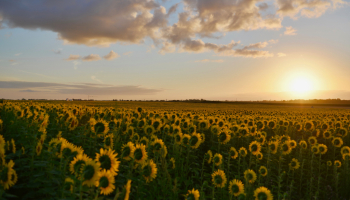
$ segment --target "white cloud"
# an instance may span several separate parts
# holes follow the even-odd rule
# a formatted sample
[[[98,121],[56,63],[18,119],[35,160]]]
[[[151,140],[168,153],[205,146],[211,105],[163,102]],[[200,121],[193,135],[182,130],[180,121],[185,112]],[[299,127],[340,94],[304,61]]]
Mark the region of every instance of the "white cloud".
[[[224,62],[224,60],[220,60],[222,59],[218,60],[204,59],[202,60],[197,60],[194,62],[205,62],[203,63],[209,62],[213,62],[220,63]]]
[[[287,55],[284,53],[277,53],[277,56],[280,57],[285,57]]]
[[[286,27],[286,29],[284,33],[284,35],[296,35],[296,31],[298,30],[296,30],[290,26],[288,27]]]
[[[91,54],[82,58],[83,61],[89,61],[87,62],[92,61],[96,61],[101,60],[101,57],[99,55],[95,54]]]
[[[93,75],[92,77],[91,75],[91,79],[100,83],[102,83],[102,81],[96,78],[97,77]]]
[[[107,60],[112,60],[119,57],[119,55],[112,50],[109,52],[110,53],[105,56],[102,57]]]
[[[67,61],[77,60],[81,58],[80,55],[74,55],[70,54],[69,58],[65,59]]]

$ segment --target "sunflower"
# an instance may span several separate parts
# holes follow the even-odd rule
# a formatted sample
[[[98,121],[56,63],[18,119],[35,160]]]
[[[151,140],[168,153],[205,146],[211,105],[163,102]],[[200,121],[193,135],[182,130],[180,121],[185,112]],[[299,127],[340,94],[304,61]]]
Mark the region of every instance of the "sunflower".
[[[11,160],[6,164],[7,163],[3,163],[2,170],[0,172],[0,183],[3,187],[6,190],[13,186],[15,183],[13,179],[12,178],[13,173],[15,173],[15,170],[13,168],[15,163]]]
[[[236,159],[238,157],[238,153],[236,149],[233,147],[231,147],[230,150],[230,152],[229,152],[232,159]]]
[[[271,130],[272,129],[276,128],[276,122],[274,121],[270,121],[268,122],[268,126]]]
[[[197,149],[202,142],[202,138],[201,134],[197,133],[192,133],[192,135],[189,141],[190,147],[193,149]]]
[[[316,137],[312,136],[308,138],[308,143],[309,141],[310,145],[314,145],[317,144],[317,140]]]
[[[134,157],[135,146],[134,145],[132,142],[128,142],[128,143],[123,145],[122,147],[122,151],[120,152],[122,152],[121,156],[123,159],[128,161],[129,160]]]
[[[114,135],[113,134],[109,134],[104,137],[104,142],[103,140],[104,144],[104,148],[109,149],[113,149],[113,139]]]
[[[218,140],[221,144],[225,144],[230,141],[231,137],[231,135],[225,130],[223,131],[221,131],[218,135]]]
[[[307,149],[307,144],[305,140],[301,140],[299,143],[299,144],[303,149]]]
[[[114,191],[115,187],[114,185],[115,181],[114,175],[108,170],[103,169],[103,170],[98,173],[98,178],[96,182],[95,181],[95,186],[99,188],[101,192],[100,193],[100,194],[107,195]]]
[[[11,145],[12,153],[15,153],[16,151],[16,147],[15,142],[12,138],[11,140]]]
[[[347,146],[343,146],[341,149],[341,153],[342,155],[348,153],[350,153],[350,147]]]
[[[169,165],[171,169],[175,169],[175,159],[173,157],[170,159],[170,163],[172,164]]]
[[[291,153],[292,149],[290,145],[289,146],[289,141],[284,142],[281,146],[282,154],[283,155],[289,155],[287,154]]]
[[[241,127],[238,131],[240,136],[243,137],[248,136],[249,135],[249,131],[248,128]]]
[[[175,143],[179,145],[181,144],[183,135],[181,132],[178,132],[178,133],[174,135],[175,139]]]
[[[144,179],[145,177],[146,183],[150,182],[154,179],[156,178],[157,172],[157,167],[155,163],[154,163],[152,159],[143,163],[142,164],[142,172]]]
[[[314,126],[314,125],[311,121],[307,121],[304,126],[304,129],[308,131],[312,130]]]
[[[222,164],[222,155],[217,153],[216,153],[213,158],[213,161],[216,166],[218,166]]]
[[[319,144],[318,147],[320,155],[321,154],[325,154],[327,151],[327,146],[323,144]]]
[[[297,144],[295,140],[289,140],[289,145],[290,145],[292,149],[296,148]]]
[[[144,145],[147,146],[148,146],[149,140],[147,137],[143,136],[140,140],[139,143]]]
[[[327,161],[327,166],[332,166],[332,161]]]
[[[91,158],[90,158],[85,154],[78,154],[70,164],[70,172],[73,174],[77,173],[81,169],[82,165],[86,163],[87,160],[91,160]]]
[[[135,150],[134,153],[134,158],[137,163],[142,163],[146,160],[147,160],[148,157],[146,149],[146,146],[142,144],[136,144]]]
[[[113,175],[117,175],[118,170],[120,162],[121,161],[118,161],[116,157],[119,154],[115,153],[114,154],[114,150],[108,149],[109,150],[104,150],[102,147],[100,150],[100,153],[96,153],[96,156],[95,161],[99,163],[100,163],[101,170],[106,169],[106,170],[111,172]]]
[[[218,134],[220,130],[220,128],[216,125],[212,125],[210,128],[211,135],[212,134],[220,136],[218,135],[220,134]]]
[[[39,141],[36,147],[36,153],[38,157],[41,153],[42,149],[42,145]]]
[[[254,194],[255,200],[273,200],[273,196],[270,191],[271,190],[266,189],[268,188],[262,186],[262,187],[257,188],[254,192]]]
[[[318,154],[319,153],[319,149],[317,145],[313,145],[312,147],[311,145],[311,152],[315,153],[313,154]]]
[[[190,135],[186,134],[184,134],[182,138],[182,142],[181,140],[182,145],[186,146],[189,145],[189,141],[191,137]]]
[[[239,180],[235,179],[229,182],[229,192],[230,194],[235,196],[239,196],[239,195],[244,193],[244,184]]]
[[[251,142],[249,146],[249,150],[253,155],[257,155],[261,150],[261,144],[259,142],[255,141]]]
[[[247,154],[247,152],[246,148],[242,147],[239,149],[239,152],[240,156],[245,157]]]
[[[259,173],[260,175],[265,177],[268,173],[268,171],[266,167],[265,166],[261,166],[259,169]]]
[[[260,152],[256,154],[257,159],[262,160],[263,156],[264,155]]]
[[[254,183],[257,178],[256,174],[253,170],[249,169],[247,169],[244,173],[244,177],[247,182],[250,183]]]
[[[129,179],[127,182],[128,183],[124,186],[125,190],[125,193],[124,200],[129,200],[130,193],[131,185],[132,180]]]
[[[209,149],[208,152],[204,155],[204,159],[209,162],[207,163],[210,164],[213,156],[212,153],[211,149],[210,151]]]
[[[291,162],[290,164],[289,162],[290,169],[295,170],[293,169],[298,169],[300,167],[300,163],[299,162],[297,159],[293,158]]]
[[[85,161],[85,164],[82,165],[81,170],[82,177],[83,183],[83,185],[86,185],[90,187],[94,185],[96,181],[99,177],[98,174],[100,166],[100,165],[101,164],[97,163],[91,159],[87,159],[89,160]]]
[[[223,170],[218,169],[218,170],[213,173],[212,176],[212,180],[215,187],[219,187],[221,188],[225,187],[227,181],[226,176]]]
[[[342,138],[338,137],[334,137],[332,141],[332,143],[334,147],[338,147],[338,148],[342,146],[343,145],[343,141]]]
[[[330,131],[327,131],[323,132],[323,137],[326,139],[330,139],[332,137],[332,133]]]
[[[279,141],[275,140],[277,141],[270,141],[269,144],[269,150],[272,154],[276,154],[278,149]]]
[[[336,133],[336,135],[344,138],[345,137],[348,135],[348,131],[344,128],[339,128]]]
[[[188,190],[188,193],[186,195],[186,199],[191,200],[199,200],[200,194],[198,190],[196,190],[193,188],[192,190]]]
[[[91,122],[91,130],[92,132],[98,134],[96,135],[102,134],[104,135],[108,133],[109,129],[109,125],[105,120],[101,119],[97,121],[95,120]]]
[[[350,153],[346,153],[342,154],[342,156],[343,160],[350,160]]]
[[[337,161],[334,161],[334,166],[338,167],[339,169],[341,166],[341,162],[339,160],[335,160]]]
[[[69,177],[68,177],[66,178],[65,179],[64,187],[66,190],[70,190],[71,194],[73,191],[74,180]]]

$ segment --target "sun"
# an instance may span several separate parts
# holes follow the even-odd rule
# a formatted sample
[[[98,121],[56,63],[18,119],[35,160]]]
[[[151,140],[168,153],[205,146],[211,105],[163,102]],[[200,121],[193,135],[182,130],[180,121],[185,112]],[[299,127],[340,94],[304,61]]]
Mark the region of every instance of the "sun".
[[[291,81],[290,84],[290,89],[292,92],[299,93],[305,93],[310,91],[313,90],[313,85],[310,79],[309,79],[305,77],[297,77]]]

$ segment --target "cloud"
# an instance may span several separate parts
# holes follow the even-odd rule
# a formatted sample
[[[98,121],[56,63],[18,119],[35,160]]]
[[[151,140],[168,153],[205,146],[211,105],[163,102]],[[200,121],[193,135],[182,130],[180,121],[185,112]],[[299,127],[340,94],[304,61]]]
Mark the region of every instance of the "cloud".
[[[40,92],[40,91],[28,89],[24,90],[20,90],[20,92]]]
[[[101,57],[99,55],[95,54],[91,54],[82,58],[83,61],[96,61],[101,60]]]
[[[47,82],[38,82],[16,81],[0,81],[0,89],[13,90],[18,91],[23,91],[27,90],[35,91],[39,88],[41,92],[49,92],[62,94],[81,95],[153,95],[158,93],[164,91],[163,89],[151,89],[139,86],[130,85],[118,86],[105,84],[79,83],[75,83],[67,84]]]
[[[294,29],[290,26],[288,27],[286,27],[286,29],[284,33],[284,35],[296,35],[296,30]]]
[[[16,60],[10,59],[9,62],[16,62]]]
[[[285,57],[287,55],[283,53],[277,53],[277,56],[280,57]]]
[[[114,43],[131,44],[143,43],[150,38],[161,54],[175,52],[199,52],[212,51],[218,54],[225,52],[236,52],[236,55],[271,55],[247,49],[232,50],[236,43],[223,45],[205,42],[203,38],[222,38],[229,32],[259,30],[259,29],[278,30],[282,28],[282,20],[286,15],[293,18],[304,17],[319,17],[328,9],[334,9],[346,4],[344,0],[276,0],[276,7],[269,4],[268,0],[241,0],[237,1],[221,0],[184,0],[180,3],[172,5],[168,10],[161,5],[167,5],[165,1],[147,0],[94,1],[78,0],[73,1],[69,0],[54,1],[32,0],[30,4],[25,0],[0,1],[0,7],[1,23],[6,23],[7,27],[12,28],[18,27],[33,30],[37,29],[53,31],[58,34],[58,38],[66,44],[81,44],[89,46],[96,46],[107,47]],[[97,55],[93,59],[90,54],[87,60],[97,60]],[[75,60],[79,58],[68,58],[67,60]],[[171,15],[172,21],[168,20]],[[179,5],[184,5],[179,9]]]
[[[78,69],[78,65],[82,64],[81,63],[80,61],[75,61],[77,60],[73,61],[73,65],[74,65],[73,67],[76,71]]]
[[[208,62],[212,62],[221,63],[225,61],[223,60],[216,60],[204,59],[202,60],[197,60],[194,62],[203,62],[204,63]]]
[[[119,55],[112,50],[105,56],[102,57],[107,60],[112,60],[119,57]]]
[[[77,60],[81,58],[80,55],[74,55],[70,54],[69,58],[65,59],[67,61]]]
[[[130,51],[128,52],[123,53],[123,55],[131,55],[133,53]]]
[[[91,79],[100,83],[101,83],[103,82],[95,77],[97,76],[91,76]]]
[[[18,56],[22,54],[23,53],[19,53],[15,54],[15,56]]]
[[[52,51],[56,54],[61,54],[62,53],[62,49],[57,49],[59,50],[54,50]]]

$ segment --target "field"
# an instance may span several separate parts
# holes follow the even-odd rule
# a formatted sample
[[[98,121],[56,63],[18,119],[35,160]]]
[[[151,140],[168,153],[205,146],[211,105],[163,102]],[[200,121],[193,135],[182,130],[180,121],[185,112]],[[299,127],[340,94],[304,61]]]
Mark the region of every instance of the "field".
[[[238,199],[277,200],[346,199],[350,199],[350,147],[349,125],[350,109],[251,104],[163,102],[75,102],[53,101],[36,102],[26,101],[7,101],[0,104],[0,170],[0,199],[147,199],[151,200],[158,199]]]

